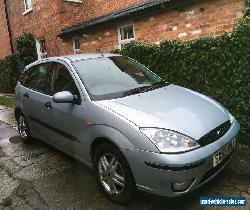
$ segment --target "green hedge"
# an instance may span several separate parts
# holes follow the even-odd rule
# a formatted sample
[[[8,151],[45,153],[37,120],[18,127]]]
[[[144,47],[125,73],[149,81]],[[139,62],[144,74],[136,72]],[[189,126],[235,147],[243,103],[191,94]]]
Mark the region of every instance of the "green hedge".
[[[33,62],[37,59],[37,57],[35,49],[35,40],[32,34],[30,33],[23,33],[21,36],[16,39],[16,42],[17,54],[9,56],[2,60],[0,60],[0,93],[13,93],[18,79],[20,75],[20,71],[27,65]]]
[[[148,67],[159,75],[165,80],[171,83],[177,84],[197,91],[212,97],[229,109],[237,118],[240,122],[241,126],[241,134],[240,141],[249,145],[250,129],[250,15],[249,0],[247,0],[244,18],[238,26],[237,25],[232,33],[226,33],[217,37],[207,37],[192,41],[187,42],[173,41],[164,41],[159,45],[151,45],[140,43],[131,43],[118,53],[134,58]]]
[[[15,40],[16,47],[18,52],[17,55],[18,61],[21,67],[23,68],[29,64],[37,60],[36,45],[35,39],[31,32],[25,32]]]
[[[6,57],[6,59],[2,60],[0,60],[0,93],[13,93],[18,79],[20,74],[20,71],[21,67],[20,67],[18,62],[17,55],[14,55]]]

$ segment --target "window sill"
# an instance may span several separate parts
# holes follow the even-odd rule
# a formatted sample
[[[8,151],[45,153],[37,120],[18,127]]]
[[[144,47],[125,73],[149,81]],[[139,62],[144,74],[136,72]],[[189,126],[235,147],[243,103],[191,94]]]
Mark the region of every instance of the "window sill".
[[[130,38],[132,39],[120,40],[119,39],[119,43],[118,48],[121,49],[122,47],[120,46],[128,44],[134,41],[136,41],[135,38]]]
[[[136,38],[131,38],[129,39],[119,40],[121,44],[125,44],[129,43],[136,40],[134,39]]]
[[[24,10],[26,11],[22,14],[25,15],[29,13],[32,12],[32,8],[31,8],[27,10]]]
[[[81,50],[79,49],[75,49],[73,50],[74,54],[80,54],[81,52]]]
[[[84,1],[80,0],[63,0],[66,2],[78,3],[82,3]]]
[[[36,59],[40,60],[45,59],[49,56],[47,56],[47,52],[43,53],[38,54],[38,58]]]

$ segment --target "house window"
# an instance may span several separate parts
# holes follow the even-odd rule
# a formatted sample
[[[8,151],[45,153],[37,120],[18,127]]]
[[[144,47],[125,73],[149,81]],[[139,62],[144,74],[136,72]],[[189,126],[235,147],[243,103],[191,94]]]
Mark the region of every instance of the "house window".
[[[130,24],[132,25],[125,25],[118,28],[118,32],[119,44],[120,49],[123,49],[126,45],[126,44],[130,43],[130,42],[135,40],[135,38],[134,25]]]
[[[73,41],[73,50],[74,54],[77,54],[81,52],[80,47],[80,40],[78,38],[74,38]]]
[[[42,59],[47,57],[47,53],[46,48],[45,39],[39,39],[41,40],[36,40],[36,44],[38,59]]]
[[[24,0],[24,4],[25,12],[26,13],[32,10],[32,0]]]

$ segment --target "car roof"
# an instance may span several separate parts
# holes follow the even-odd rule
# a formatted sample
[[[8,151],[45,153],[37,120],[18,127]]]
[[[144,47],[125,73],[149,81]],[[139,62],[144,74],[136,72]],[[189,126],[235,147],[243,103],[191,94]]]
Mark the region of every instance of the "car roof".
[[[75,61],[82,60],[98,58],[107,57],[120,56],[122,56],[118,54],[106,53],[82,53],[84,54],[79,54],[69,55],[61,56],[51,57],[39,60],[36,61],[26,66],[26,68],[28,68],[32,66],[40,63],[46,61],[48,62],[51,61],[61,60],[73,62]]]
[[[118,54],[104,53],[89,53],[87,54],[78,54],[63,56],[61,57],[66,58],[72,61],[82,60],[95,58],[106,57],[119,56]]]

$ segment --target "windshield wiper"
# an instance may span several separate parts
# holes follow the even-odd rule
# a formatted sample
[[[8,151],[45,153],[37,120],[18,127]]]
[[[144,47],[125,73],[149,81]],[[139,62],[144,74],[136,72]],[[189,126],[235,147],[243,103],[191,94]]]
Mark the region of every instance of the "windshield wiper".
[[[169,85],[169,83],[162,80],[159,82],[153,83],[152,86],[157,88],[167,86]]]
[[[123,93],[123,96],[125,96],[141,93],[151,91],[155,89],[163,87],[169,85],[169,84],[163,81],[162,81],[155,83],[149,86],[144,86],[132,89],[127,91]]]

